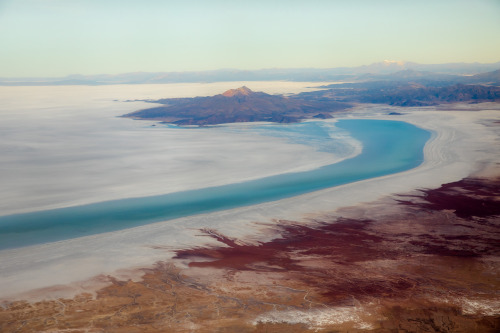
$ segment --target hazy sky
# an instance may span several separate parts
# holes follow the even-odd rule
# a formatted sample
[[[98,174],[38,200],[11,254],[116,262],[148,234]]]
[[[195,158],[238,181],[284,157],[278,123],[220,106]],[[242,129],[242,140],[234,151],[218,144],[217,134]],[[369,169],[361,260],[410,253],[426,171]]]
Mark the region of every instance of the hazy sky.
[[[118,73],[140,71],[178,71],[229,68],[247,69],[312,67],[321,68],[364,65],[388,59],[430,63],[463,62],[500,62],[500,0],[295,0],[213,0],[194,1],[186,0],[0,0],[0,77],[61,76],[72,74]]]

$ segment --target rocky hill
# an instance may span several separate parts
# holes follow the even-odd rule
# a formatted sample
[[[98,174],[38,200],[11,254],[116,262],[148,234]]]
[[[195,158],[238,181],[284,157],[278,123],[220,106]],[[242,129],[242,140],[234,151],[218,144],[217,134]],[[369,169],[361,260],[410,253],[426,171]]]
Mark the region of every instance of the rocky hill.
[[[163,99],[151,102],[165,104],[165,106],[155,107],[137,111],[123,116],[138,119],[156,120],[181,125],[207,125],[227,123],[263,121],[285,123],[295,122],[309,118],[328,118],[332,112],[344,109],[351,106],[345,103],[329,100],[322,101],[316,100],[306,100],[299,98],[292,98],[279,95],[272,95],[261,92],[254,92],[246,87],[235,88],[218,95],[206,97]]]

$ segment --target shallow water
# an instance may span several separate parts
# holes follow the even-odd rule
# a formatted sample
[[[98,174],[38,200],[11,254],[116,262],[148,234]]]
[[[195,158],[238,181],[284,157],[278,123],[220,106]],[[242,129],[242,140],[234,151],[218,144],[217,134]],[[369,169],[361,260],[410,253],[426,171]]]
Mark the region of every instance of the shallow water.
[[[0,249],[19,247],[55,241],[122,229],[170,219],[272,201],[361,180],[390,174],[414,168],[423,162],[423,148],[430,136],[429,132],[404,122],[392,121],[350,119],[336,121],[335,126],[350,133],[352,137],[361,142],[363,149],[361,154],[346,160],[309,171],[289,173],[238,183],[155,196],[117,200],[72,207],[0,217]],[[319,150],[328,150],[327,132],[319,127],[322,122],[307,122],[295,125],[298,130],[296,136],[290,135],[290,127],[268,127],[269,135],[288,135],[298,140],[315,141]],[[265,131],[263,127],[250,130]],[[320,139],[325,137],[325,143]]]
[[[292,143],[289,138],[268,136],[250,129],[264,126],[258,123],[234,124],[209,128],[168,128],[152,121],[137,121],[119,116],[144,108],[151,107],[151,103],[126,101],[132,99],[204,96],[222,92],[238,83],[224,83],[99,86],[25,87],[0,87],[0,216],[39,211],[135,197],[143,197],[223,185],[286,173],[311,170],[337,162],[348,156],[331,152],[320,152],[313,145]],[[271,93],[283,91],[304,91],[309,83],[253,82],[248,85],[256,91]],[[343,139],[342,143],[350,144],[348,140]]]

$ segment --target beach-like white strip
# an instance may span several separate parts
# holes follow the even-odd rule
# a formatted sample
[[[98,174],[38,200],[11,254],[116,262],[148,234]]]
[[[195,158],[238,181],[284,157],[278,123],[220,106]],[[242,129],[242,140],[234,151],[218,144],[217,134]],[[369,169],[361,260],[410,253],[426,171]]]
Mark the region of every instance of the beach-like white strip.
[[[403,120],[433,131],[435,137],[425,146],[425,160],[422,165],[409,171],[345,185],[274,202],[178,219],[120,231],[25,248],[0,251],[0,298],[6,299],[32,289],[64,284],[73,283],[71,291],[75,293],[91,289],[86,280],[98,274],[115,274],[118,269],[148,266],[159,260],[167,260],[172,254],[172,249],[215,243],[210,239],[199,236],[199,228],[212,228],[230,236],[245,238],[264,237],[258,232],[263,228],[254,222],[271,223],[278,219],[291,219],[307,223],[308,216],[332,212],[337,208],[375,200],[394,193],[404,193],[419,188],[434,188],[446,183],[459,180],[478,170],[482,163],[497,161],[500,157],[498,145],[499,135],[487,124],[500,119],[500,111],[476,111],[472,112],[419,110],[404,109],[405,116],[388,116],[386,107],[363,107],[354,112],[350,117]],[[47,297],[67,296],[68,288],[42,291],[40,295]]]

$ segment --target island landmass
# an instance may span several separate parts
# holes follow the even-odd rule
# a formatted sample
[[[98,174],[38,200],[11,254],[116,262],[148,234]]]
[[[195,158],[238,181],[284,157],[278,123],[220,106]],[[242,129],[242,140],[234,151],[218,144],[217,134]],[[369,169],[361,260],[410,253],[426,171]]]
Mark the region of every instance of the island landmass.
[[[345,109],[352,105],[331,100],[319,100],[309,101],[298,98],[293,98],[277,95],[272,95],[262,92],[255,92],[245,86],[235,89],[231,89],[214,96],[205,97],[183,98],[162,99],[149,102],[165,104],[165,106],[150,108],[123,115],[135,119],[154,120],[181,125],[209,125],[240,122],[266,122],[289,123],[311,118],[331,118],[330,113]]]

